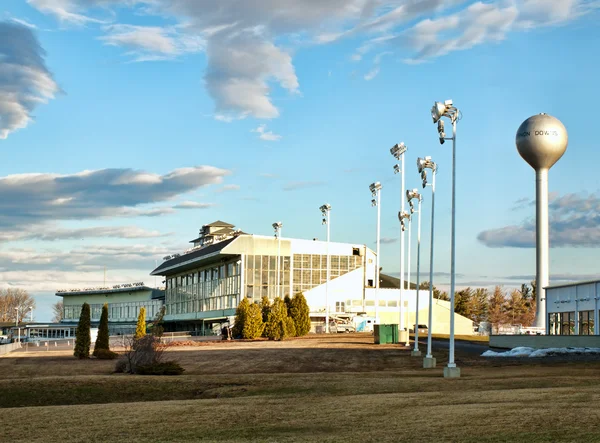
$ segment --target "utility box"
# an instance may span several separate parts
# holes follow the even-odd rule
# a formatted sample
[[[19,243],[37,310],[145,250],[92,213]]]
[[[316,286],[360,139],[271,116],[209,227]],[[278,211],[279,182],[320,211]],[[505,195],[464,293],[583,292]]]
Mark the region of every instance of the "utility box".
[[[374,344],[393,344],[398,343],[398,324],[374,324]]]

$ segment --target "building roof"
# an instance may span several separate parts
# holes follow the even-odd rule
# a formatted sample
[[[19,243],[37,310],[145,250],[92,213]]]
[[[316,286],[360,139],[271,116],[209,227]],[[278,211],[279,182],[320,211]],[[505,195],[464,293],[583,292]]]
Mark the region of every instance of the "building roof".
[[[578,286],[583,285],[600,283],[600,279],[596,279],[594,280],[588,280],[576,282],[571,282],[556,284],[545,286],[544,289],[554,289],[566,287]]]
[[[213,254],[218,254],[221,250],[238,238],[236,237],[228,239],[201,248],[186,254],[183,254],[177,257],[164,261],[162,264],[152,271],[150,275],[167,275],[166,271],[170,269],[194,262],[197,262],[202,260]]]
[[[203,226],[210,227],[225,227],[232,228],[235,226],[219,220],[216,221],[211,223]]]
[[[141,291],[152,291],[152,299],[160,298],[164,297],[164,291],[159,289],[153,288],[146,286],[131,286],[133,287],[109,288],[94,288],[75,291],[67,290],[61,291],[57,291],[54,295],[62,297],[69,296],[90,295],[103,294],[112,294],[127,293]]]
[[[400,279],[381,273],[380,274],[380,289],[393,289],[400,288]],[[409,282],[405,281],[405,289],[416,289],[416,284],[411,282],[409,286],[407,283]]]
[[[204,234],[195,239],[190,241],[190,243],[194,243],[204,238],[221,235],[228,235],[234,233],[238,231],[228,227],[224,227],[220,229],[209,234]]]

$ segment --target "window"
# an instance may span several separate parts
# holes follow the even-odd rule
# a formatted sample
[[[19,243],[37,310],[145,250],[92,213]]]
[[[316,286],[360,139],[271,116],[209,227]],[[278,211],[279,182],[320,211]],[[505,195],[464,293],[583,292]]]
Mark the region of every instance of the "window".
[[[341,313],[345,312],[345,302],[336,302],[336,312],[340,312]]]
[[[374,287],[374,280],[372,279],[368,279],[367,282],[367,286],[370,287]]]
[[[352,255],[355,256],[360,256],[360,248],[353,248]]]

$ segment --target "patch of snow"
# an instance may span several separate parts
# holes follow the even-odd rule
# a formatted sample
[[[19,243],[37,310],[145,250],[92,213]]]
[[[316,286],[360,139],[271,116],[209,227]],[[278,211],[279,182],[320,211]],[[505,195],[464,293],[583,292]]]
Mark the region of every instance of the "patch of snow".
[[[510,350],[502,352],[497,352],[489,350],[484,352],[481,356],[486,357],[543,357],[557,355],[580,354],[600,354],[600,348],[571,347],[565,348],[551,348],[537,349],[529,347],[517,347]]]

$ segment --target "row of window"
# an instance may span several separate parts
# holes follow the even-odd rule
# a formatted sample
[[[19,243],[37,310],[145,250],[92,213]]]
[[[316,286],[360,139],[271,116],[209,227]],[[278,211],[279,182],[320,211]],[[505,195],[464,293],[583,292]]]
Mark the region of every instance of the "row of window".
[[[146,320],[153,320],[160,311],[162,304],[162,300],[147,300],[145,301],[113,303],[109,303],[108,306],[109,321],[136,321],[141,307],[146,307]],[[63,318],[66,320],[79,320],[81,313],[82,305],[65,305],[63,311]],[[90,304],[91,321],[100,321],[103,304]]]
[[[230,262],[232,263],[223,264],[206,268],[199,270],[190,271],[182,274],[166,278],[166,288],[172,288],[186,286],[203,282],[215,281],[218,280],[239,275],[240,271],[240,265],[236,262]]]
[[[295,293],[309,290],[319,285],[326,283],[327,279],[327,256],[318,254],[294,254],[293,259],[293,292]],[[363,266],[363,257],[356,255],[349,256],[331,255],[329,267],[330,278],[334,279]]]
[[[284,297],[289,294],[290,274],[290,256],[279,256],[279,265],[277,256],[261,255],[245,256],[245,270],[246,296],[255,301],[259,302],[264,295],[270,299],[280,296]],[[279,279],[277,277],[279,269]]]
[[[217,280],[177,287],[166,288],[165,296],[166,314],[172,315],[235,308],[237,304],[238,295],[240,291],[240,276],[233,276]]]
[[[551,335],[576,335],[575,324],[575,312],[564,312],[560,313],[552,313],[548,314],[549,321],[548,326],[550,336]],[[578,335],[595,335],[594,311],[581,311],[578,318],[579,328]]]

